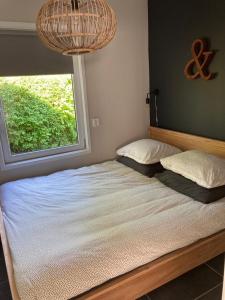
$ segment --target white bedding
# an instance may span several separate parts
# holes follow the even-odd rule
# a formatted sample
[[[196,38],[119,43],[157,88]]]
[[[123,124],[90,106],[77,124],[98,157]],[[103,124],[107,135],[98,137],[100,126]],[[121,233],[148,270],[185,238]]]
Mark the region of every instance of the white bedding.
[[[109,280],[156,259],[163,255],[215,233],[225,228],[225,199],[212,204],[206,205],[199,203],[168,188],[155,179],[149,179],[116,162],[109,162],[102,164],[75,170],[59,172],[49,176],[22,180],[2,185],[0,189],[0,196],[6,230],[12,254],[17,287],[22,300],[67,300]]]

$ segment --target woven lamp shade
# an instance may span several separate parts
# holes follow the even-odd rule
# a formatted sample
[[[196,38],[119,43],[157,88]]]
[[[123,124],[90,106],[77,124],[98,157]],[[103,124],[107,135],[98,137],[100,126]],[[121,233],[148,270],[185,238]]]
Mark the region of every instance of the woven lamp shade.
[[[116,32],[117,22],[115,13],[105,0],[48,0],[40,9],[37,19],[37,32],[42,41],[48,48],[66,55],[71,55],[89,53],[102,48],[108,44],[113,38]]]

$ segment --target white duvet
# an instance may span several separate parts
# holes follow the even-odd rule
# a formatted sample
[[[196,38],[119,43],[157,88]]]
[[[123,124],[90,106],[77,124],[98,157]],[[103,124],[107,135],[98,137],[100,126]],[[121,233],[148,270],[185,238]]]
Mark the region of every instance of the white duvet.
[[[22,300],[67,300],[109,280],[156,259],[163,255],[215,233],[225,228],[225,199],[213,204],[205,205],[195,201],[168,188],[155,179],[149,179],[116,162],[108,162],[102,164],[75,170],[62,171],[49,176],[22,180],[2,185],[0,189],[0,196],[6,230],[13,258],[13,263],[17,287]]]

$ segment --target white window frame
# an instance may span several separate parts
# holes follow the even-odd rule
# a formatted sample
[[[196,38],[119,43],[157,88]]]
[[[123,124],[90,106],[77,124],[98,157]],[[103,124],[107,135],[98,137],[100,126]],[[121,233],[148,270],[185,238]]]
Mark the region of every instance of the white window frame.
[[[73,56],[72,60],[74,71],[73,77],[74,95],[76,109],[79,140],[79,144],[74,145],[43,150],[13,155],[9,154],[9,144],[6,127],[4,119],[4,113],[0,106],[0,169],[3,170],[14,169],[20,167],[38,164],[43,161],[44,162],[59,160],[69,157],[76,157],[82,155],[91,153],[89,122],[87,100],[85,71],[84,60],[82,56]],[[31,23],[16,23],[0,22],[0,29],[15,30],[23,30],[34,31],[35,25]]]

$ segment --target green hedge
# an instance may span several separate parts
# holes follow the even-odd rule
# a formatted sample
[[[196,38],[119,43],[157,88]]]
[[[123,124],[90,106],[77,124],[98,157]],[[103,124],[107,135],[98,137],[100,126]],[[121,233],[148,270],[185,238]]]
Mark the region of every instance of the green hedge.
[[[14,153],[20,153],[51,148],[73,144],[76,142],[77,138],[76,123],[74,114],[69,111],[63,110],[63,108],[58,108],[52,105],[45,100],[38,96],[33,92],[21,86],[8,83],[1,83],[0,88],[0,96],[3,102],[6,121],[11,150]]]

